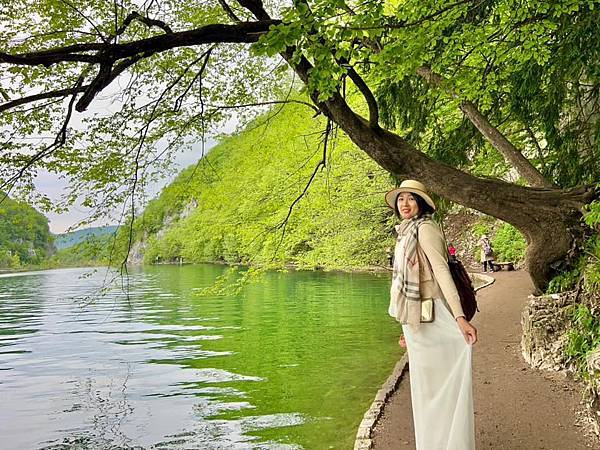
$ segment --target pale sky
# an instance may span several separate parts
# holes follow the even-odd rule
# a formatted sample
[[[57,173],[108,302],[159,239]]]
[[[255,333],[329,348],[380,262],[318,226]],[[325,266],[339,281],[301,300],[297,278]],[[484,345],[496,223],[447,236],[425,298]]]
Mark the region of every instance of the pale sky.
[[[50,231],[55,234],[62,233],[88,215],[88,210],[82,207],[74,207],[68,213],[58,214],[51,212],[43,213],[49,220]],[[45,172],[38,175],[35,181],[37,189],[53,199],[58,199],[65,188],[67,184],[66,180],[61,180],[57,175]],[[178,154],[175,158],[175,165],[178,171],[188,166],[196,163],[202,157],[202,150],[199,143],[192,150]],[[149,199],[156,197],[162,188],[172,181],[173,177],[151,185],[146,193]],[[205,147],[205,153],[217,143],[215,140],[208,138]],[[117,224],[118,218],[117,214],[113,223],[99,223],[93,225],[110,225]]]
[[[119,94],[127,84],[129,75],[125,73],[116,79],[99,94],[85,113],[78,113],[74,111],[69,126],[76,129],[85,129],[85,126],[80,119],[85,115],[89,116],[96,113],[103,115],[109,115],[120,109]],[[87,217],[90,212],[81,206],[72,208],[68,213],[58,214],[51,212],[43,212],[48,218],[51,232],[60,234]],[[35,184],[39,192],[43,193],[52,200],[58,200],[68,184],[67,180],[62,179],[57,175],[43,171],[39,173],[35,180]],[[198,143],[190,150],[175,155],[174,160],[177,171],[197,162],[202,157],[202,146]],[[151,185],[145,195],[149,199],[156,197],[162,188],[173,180],[174,176]],[[235,116],[223,125],[219,133],[228,134],[234,131],[239,123]],[[109,223],[96,223],[89,226],[113,225],[118,223],[121,211],[115,211],[115,219]],[[203,150],[206,152],[218,142],[208,136]],[[140,101],[144,99],[144,93],[139,94]],[[0,85],[9,81],[0,80]],[[51,140],[55,137],[44,137]],[[26,94],[36,93],[33,91]],[[273,62],[279,64],[278,60]]]
[[[81,113],[74,111],[69,127],[76,129],[85,129],[86,125],[82,121],[83,117],[90,116],[94,114],[109,115],[121,108],[118,95],[122,88],[124,74],[115,80],[96,97],[88,109]],[[82,206],[75,206],[67,213],[59,214],[52,212],[42,212],[49,220],[50,231],[55,234],[62,233],[88,216],[90,211]],[[35,184],[39,192],[43,193],[53,200],[58,200],[68,184],[67,180],[61,179],[58,175],[41,170],[35,180]],[[178,153],[174,157],[174,165],[178,173],[184,168],[197,162],[202,157],[202,147],[199,142],[190,150]],[[170,183],[176,175],[162,180],[149,186],[145,193],[148,200],[157,196],[162,188]],[[234,120],[230,120],[221,128],[220,133],[230,133],[234,131],[238,122]],[[95,226],[114,225],[118,224],[121,212],[121,207],[114,215],[114,219],[110,223],[102,222],[89,224],[89,226]],[[218,142],[210,136],[206,138],[204,149],[205,153]],[[143,93],[140,98],[144,98]]]

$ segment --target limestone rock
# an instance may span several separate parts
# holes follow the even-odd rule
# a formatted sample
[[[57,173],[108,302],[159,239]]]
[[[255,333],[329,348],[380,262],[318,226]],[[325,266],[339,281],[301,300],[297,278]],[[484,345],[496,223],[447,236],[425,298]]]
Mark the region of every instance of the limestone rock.
[[[521,351],[526,362],[534,368],[542,370],[551,370],[560,371],[566,374],[571,373],[575,370],[574,365],[567,358],[565,348],[569,340],[569,332],[573,326],[569,312],[570,307],[576,303],[583,303],[591,309],[593,315],[597,314],[598,302],[594,297],[581,299],[584,295],[577,296],[575,292],[571,292],[558,295],[554,294],[535,297],[531,296],[528,304],[524,310],[521,318],[522,330]],[[597,434],[599,429],[600,409],[600,347],[587,356],[586,362],[587,374],[580,380],[583,384],[583,402],[587,407],[587,414],[591,429]]]

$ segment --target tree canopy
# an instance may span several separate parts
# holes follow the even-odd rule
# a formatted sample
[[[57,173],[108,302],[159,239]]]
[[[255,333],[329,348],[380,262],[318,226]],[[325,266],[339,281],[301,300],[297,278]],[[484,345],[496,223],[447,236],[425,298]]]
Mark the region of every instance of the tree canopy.
[[[441,195],[515,224],[529,240],[529,261],[535,260],[538,268],[529,267],[536,285],[542,286],[582,233],[579,223],[582,207],[598,196],[588,185],[600,178],[598,107],[600,28],[597,1],[473,0],[305,1],[282,2],[253,0],[192,2],[142,1],[2,0],[0,41],[4,104],[0,105],[3,142],[1,173],[3,190],[16,184],[25,192],[31,192],[31,174],[39,168],[68,175],[72,183],[63,207],[80,198],[86,206],[100,208],[128,204],[133,212],[143,185],[163,172],[173,152],[197,143],[232,119],[244,122],[262,109],[256,105],[285,101],[297,78],[303,82],[316,110],[327,117],[328,135],[335,124],[383,168],[397,177],[419,178]],[[553,230],[553,249],[544,248],[545,229]],[[350,90],[361,93],[361,99],[350,104],[345,97]],[[490,166],[473,170],[473,161],[488,159]]]

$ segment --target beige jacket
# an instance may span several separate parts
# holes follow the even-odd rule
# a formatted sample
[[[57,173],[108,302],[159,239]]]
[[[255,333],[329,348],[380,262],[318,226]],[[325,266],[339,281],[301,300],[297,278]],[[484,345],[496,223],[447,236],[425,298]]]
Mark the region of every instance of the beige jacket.
[[[420,273],[420,289],[421,299],[436,298],[442,298],[446,300],[454,317],[465,316],[461,306],[459,295],[451,275],[448,265],[448,257],[445,240],[439,227],[434,221],[427,221],[420,225],[418,233],[418,240],[419,244],[417,251],[419,259]]]

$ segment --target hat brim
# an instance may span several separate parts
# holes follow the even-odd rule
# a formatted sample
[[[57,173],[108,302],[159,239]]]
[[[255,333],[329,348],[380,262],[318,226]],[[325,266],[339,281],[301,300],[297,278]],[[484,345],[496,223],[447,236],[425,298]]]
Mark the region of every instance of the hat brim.
[[[385,194],[385,200],[387,204],[390,208],[395,209],[394,203],[395,203],[399,194],[403,192],[408,192],[416,194],[423,198],[424,201],[435,210],[436,210],[435,204],[429,195],[422,190],[410,187],[402,187],[393,189]]]

